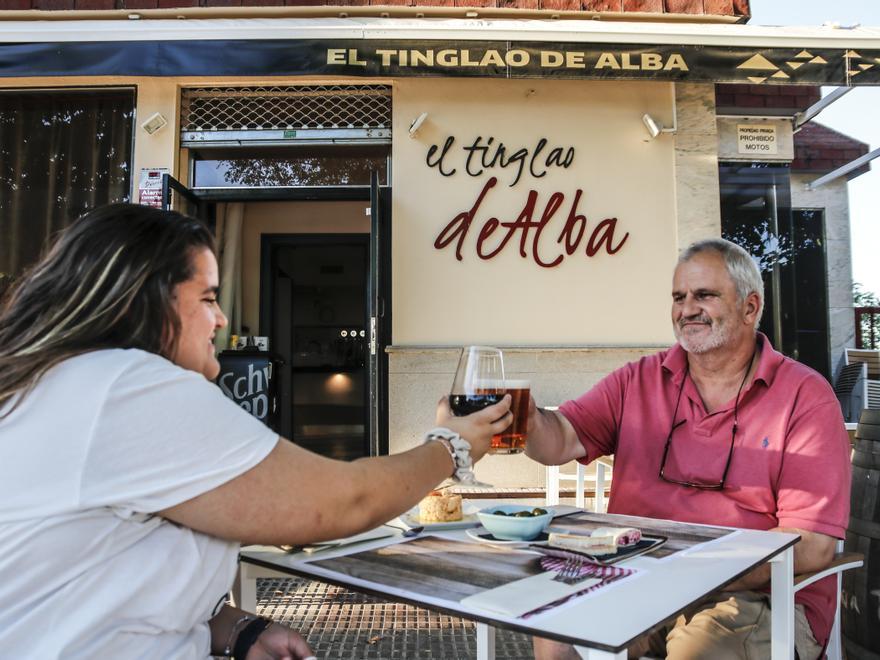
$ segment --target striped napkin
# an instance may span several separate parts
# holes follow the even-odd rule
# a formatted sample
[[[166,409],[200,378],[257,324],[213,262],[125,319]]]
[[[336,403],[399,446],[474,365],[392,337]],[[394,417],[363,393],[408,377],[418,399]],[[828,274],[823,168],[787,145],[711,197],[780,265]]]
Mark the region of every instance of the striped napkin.
[[[545,612],[578,597],[599,589],[634,573],[635,569],[589,563],[585,562],[581,567],[579,576],[586,578],[596,578],[602,580],[598,583],[591,581],[585,582],[583,589],[523,614],[521,618],[528,618]],[[545,556],[540,561],[542,569],[549,572],[559,572],[565,565],[567,560],[557,557]]]

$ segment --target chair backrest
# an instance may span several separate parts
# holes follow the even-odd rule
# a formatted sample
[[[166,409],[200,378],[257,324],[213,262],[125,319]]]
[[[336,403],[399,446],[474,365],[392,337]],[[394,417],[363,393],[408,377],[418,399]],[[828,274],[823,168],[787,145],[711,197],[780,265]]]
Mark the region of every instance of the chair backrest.
[[[575,503],[577,507],[584,509],[588,483],[592,487],[593,503],[593,512],[605,512],[607,498],[606,494],[610,486],[612,476],[613,462],[613,457],[603,457],[594,461],[596,469],[596,476],[587,476],[585,466],[579,462],[574,473],[562,473],[559,466],[546,466],[546,504],[551,506],[559,503],[560,497],[560,483],[564,480],[572,480],[576,481],[575,496]]]
[[[880,409],[880,381],[867,379],[865,382],[866,391],[865,408]]]
[[[847,365],[859,362],[867,364],[867,378],[875,380],[880,379],[880,350],[870,349],[863,349],[845,348],[845,361]]]
[[[838,540],[836,546],[836,553],[830,565],[824,570],[804,575],[798,575],[794,577],[794,592],[830,575],[836,575],[837,584],[835,612],[827,645],[825,649],[827,660],[841,660],[842,656],[840,615],[840,601],[842,582],[841,576],[843,571],[862,566],[864,562],[864,555],[857,553],[845,553],[843,540]]]
[[[855,362],[843,366],[834,387],[835,393],[840,403],[845,422],[858,422],[862,409],[867,406],[868,395],[866,373],[867,365],[863,362]]]

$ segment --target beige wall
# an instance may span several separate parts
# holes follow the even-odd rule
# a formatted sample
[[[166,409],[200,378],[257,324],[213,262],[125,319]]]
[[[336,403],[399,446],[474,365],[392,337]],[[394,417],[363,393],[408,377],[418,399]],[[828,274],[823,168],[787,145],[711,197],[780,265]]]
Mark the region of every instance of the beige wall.
[[[262,234],[352,233],[370,233],[370,221],[364,210],[370,205],[364,202],[254,202],[245,204],[242,237],[242,279],[243,283],[242,302],[243,307],[242,324],[249,327],[255,335],[259,326],[260,248]]]
[[[601,314],[593,312],[596,324],[603,324],[612,338],[606,344],[620,344],[629,319],[622,313],[629,309],[641,309],[644,315],[637,321],[654,332],[636,346],[605,346],[585,332],[577,347],[507,347],[505,351],[507,372],[513,378],[530,378],[537,405],[557,405],[582,393],[615,368],[670,345],[672,341],[669,316],[671,274],[677,250],[700,238],[720,235],[720,212],[714,96],[714,85],[676,85],[678,134],[660,136],[650,147],[661,150],[671,162],[664,166],[663,179],[674,193],[668,258],[635,265],[622,284],[615,283],[616,302]],[[390,451],[394,453],[416,445],[432,423],[436,399],[450,388],[459,349],[401,345],[395,326],[394,346],[389,351]],[[521,456],[490,456],[477,464],[477,478],[499,486],[535,486],[544,484],[544,468]],[[644,190],[639,177],[630,177],[628,183],[611,191],[615,199],[640,197]],[[409,143],[405,133],[401,139],[397,124],[406,124],[428,107],[401,118],[399,103],[396,107],[395,142]],[[523,322],[548,331],[552,323],[537,315],[530,305]],[[655,117],[668,125],[672,119],[660,101]],[[459,323],[467,323],[467,315],[440,310]],[[552,291],[536,294],[559,304],[560,298]],[[407,309],[395,298],[395,318]],[[555,97],[566,97],[565,87],[554,87]],[[403,222],[399,214],[394,215],[395,233]],[[640,115],[630,116],[636,128],[641,128]],[[590,188],[594,196],[603,195],[604,189]],[[467,314],[481,307],[479,303],[467,307]],[[569,112],[579,117],[579,108],[569,108]],[[608,286],[610,276],[603,276],[601,283]],[[530,273],[541,270],[532,263]],[[433,182],[433,173],[423,175]],[[425,269],[425,279],[433,274]],[[483,294],[491,300],[492,292]],[[644,138],[634,135],[633,141]]]
[[[396,82],[394,96],[393,251],[394,345],[455,345],[478,342],[513,345],[579,345],[595,343],[634,345],[672,339],[666,318],[670,270],[676,254],[674,139],[666,135],[650,141],[640,118],[646,111],[667,125],[671,123],[673,88],[671,84],[524,80],[403,79]],[[534,220],[538,222],[552,192],[564,193],[564,200],[541,237],[539,251],[548,262],[562,251],[557,242],[577,189],[584,190],[577,211],[588,219],[587,229],[576,253],[554,268],[542,268],[531,259],[532,237],[526,243],[527,258],[519,256],[519,232],[496,258],[482,261],[475,253],[478,232],[491,216],[512,222],[519,215],[532,189],[539,193]],[[466,175],[464,147],[478,136],[504,143],[511,152],[522,147],[533,150],[541,137],[548,139],[545,155],[555,146],[576,148],[570,168],[551,168],[543,179],[525,173],[515,186],[513,167],[488,169],[478,176]],[[459,212],[470,208],[491,175],[498,175],[498,185],[487,195],[464,241],[463,261],[456,260],[453,246],[438,251],[433,244],[439,233]],[[602,251],[589,259],[584,253],[587,240],[601,220],[616,217],[615,245],[629,232],[629,238],[615,256]],[[445,165],[458,171],[447,178],[425,163],[430,145],[443,144],[448,135],[456,138]],[[414,139],[407,136],[407,128],[424,111],[429,115]],[[505,231],[502,227],[488,242],[495,246]]]

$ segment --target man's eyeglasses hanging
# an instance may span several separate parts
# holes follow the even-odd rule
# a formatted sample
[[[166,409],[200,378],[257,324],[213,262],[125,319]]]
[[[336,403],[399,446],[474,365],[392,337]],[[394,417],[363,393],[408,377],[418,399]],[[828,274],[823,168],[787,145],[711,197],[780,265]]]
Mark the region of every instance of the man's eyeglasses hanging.
[[[738,406],[742,390],[753,365],[756,351],[752,356],[736,395],[733,413],[733,423],[730,444],[724,469],[719,481],[685,480],[674,479],[666,474],[666,464],[673,435],[676,429],[685,424],[686,419],[676,422],[677,413],[680,405],[683,389],[689,373],[689,365],[686,369],[679,390],[672,418],[672,424],[665,443],[664,450],[659,472],[659,478],[666,482],[687,487],[708,490],[719,490],[723,489],[727,478],[732,459],[738,427]]]

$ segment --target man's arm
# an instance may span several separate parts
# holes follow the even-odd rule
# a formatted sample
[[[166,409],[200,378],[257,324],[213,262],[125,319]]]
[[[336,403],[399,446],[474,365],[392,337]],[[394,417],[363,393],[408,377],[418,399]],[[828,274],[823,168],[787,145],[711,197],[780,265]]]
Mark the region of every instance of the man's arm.
[[[526,455],[536,461],[545,465],[560,465],[585,456],[586,451],[571,423],[562,415],[557,412],[537,408],[534,399],[530,397],[528,434],[525,451]]]
[[[768,531],[786,532],[800,535],[801,539],[794,547],[794,575],[814,572],[822,570],[830,564],[834,556],[837,539],[824,534],[793,528],[774,528]],[[771,567],[769,563],[765,563],[730,585],[726,586],[724,591],[736,591],[758,589],[769,585],[771,573]]]

